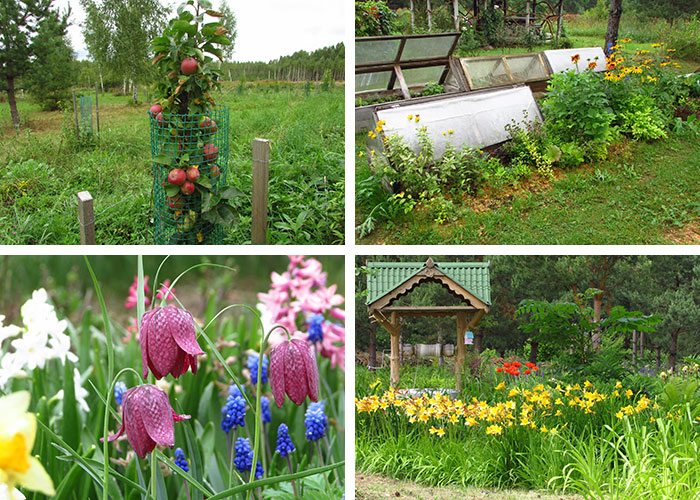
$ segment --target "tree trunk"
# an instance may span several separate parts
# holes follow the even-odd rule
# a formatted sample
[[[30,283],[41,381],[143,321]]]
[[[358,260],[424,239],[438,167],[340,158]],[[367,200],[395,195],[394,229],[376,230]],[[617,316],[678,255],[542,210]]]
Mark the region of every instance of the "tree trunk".
[[[101,70],[99,74],[100,78],[100,83],[102,94],[104,94],[104,87],[102,74]]]
[[[678,337],[680,332],[680,328],[672,329],[670,336],[669,357],[669,361],[670,367],[673,373],[675,373],[675,371],[677,360],[677,353]]]
[[[10,108],[11,115],[13,123],[16,128],[19,128],[20,122],[17,107],[15,92],[14,77],[7,77],[7,89],[8,101]]]
[[[369,367],[372,368],[377,366],[376,347],[376,335],[373,329],[370,329],[369,340]]]
[[[561,0],[559,6],[558,11],[557,22],[556,45],[558,49],[560,45],[560,40],[562,27],[563,11],[563,0]]]
[[[537,341],[533,340],[531,342],[531,346],[529,358],[529,362],[535,364],[537,363],[538,351],[538,349],[539,345]]]
[[[126,95],[126,89],[127,81],[125,76],[123,79],[123,88],[122,95]]]
[[[619,26],[622,13],[622,0],[612,0],[610,9],[604,49],[607,57],[611,52],[610,47],[616,44],[618,37]]]
[[[639,347],[639,356],[640,360],[644,360],[644,331],[640,332]]]
[[[593,298],[594,322],[599,322],[601,318],[602,306],[602,293],[600,294],[596,294]],[[601,332],[599,326],[592,332],[591,343],[591,347],[594,352],[599,352],[601,344]]]
[[[432,13],[431,0],[427,0],[427,6],[426,4],[427,9],[428,29],[429,34],[432,30]]]
[[[137,86],[134,82],[133,87],[133,103],[136,104],[138,103],[137,98]]]
[[[414,34],[415,30],[415,20],[414,1],[410,0],[410,4],[411,24],[412,31]]]
[[[637,333],[635,329],[632,333],[632,363],[636,365],[637,359]]]
[[[657,345],[654,346],[656,350],[656,367],[657,373],[661,368],[661,346],[657,344]]]
[[[476,354],[480,354],[482,350],[482,347],[483,333],[478,331],[476,333],[475,331],[474,346],[474,351]]]
[[[460,26],[459,19],[459,0],[453,0],[454,21],[455,25],[455,31],[459,31]]]

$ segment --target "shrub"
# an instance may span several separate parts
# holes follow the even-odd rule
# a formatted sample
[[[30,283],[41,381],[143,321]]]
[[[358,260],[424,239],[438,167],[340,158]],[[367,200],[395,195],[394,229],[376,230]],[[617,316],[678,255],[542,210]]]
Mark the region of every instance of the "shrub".
[[[389,35],[398,31],[395,23],[396,15],[388,6],[385,0],[364,0],[355,3],[355,36],[374,36]]]
[[[630,97],[625,104],[625,109],[621,110],[619,115],[621,120],[621,131],[631,133],[635,139],[649,140],[668,137],[665,128],[665,124],[661,112],[655,105],[654,100],[649,97],[637,94]]]

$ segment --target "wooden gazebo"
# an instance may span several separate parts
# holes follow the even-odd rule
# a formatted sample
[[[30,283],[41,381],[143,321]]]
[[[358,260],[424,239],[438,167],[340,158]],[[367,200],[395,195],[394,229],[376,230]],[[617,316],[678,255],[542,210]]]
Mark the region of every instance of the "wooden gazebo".
[[[430,257],[425,263],[406,262],[396,263],[368,263],[367,302],[368,314],[389,332],[391,339],[390,374],[392,387],[399,383],[400,331],[403,317],[440,316],[455,316],[457,327],[457,345],[456,370],[457,390],[462,390],[462,375],[466,355],[464,339],[465,332],[474,329],[482,318],[489,310],[491,303],[489,269],[487,263],[457,262],[435,263]],[[437,282],[462,301],[462,305],[450,306],[431,305],[427,306],[392,306],[395,300],[405,295],[424,282]]]

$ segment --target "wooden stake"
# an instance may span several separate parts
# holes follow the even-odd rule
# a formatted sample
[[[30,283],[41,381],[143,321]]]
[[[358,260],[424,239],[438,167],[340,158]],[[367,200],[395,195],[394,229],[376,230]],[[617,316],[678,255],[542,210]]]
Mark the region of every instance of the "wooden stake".
[[[269,141],[264,139],[256,138],[253,142],[252,187],[252,227],[251,240],[253,244],[266,244],[267,228],[268,182],[269,184]]]
[[[457,329],[457,353],[455,365],[456,369],[456,389],[460,392],[462,389],[462,378],[464,365],[466,356],[465,341],[464,336],[467,329],[467,323],[466,312],[459,312],[456,317]]]
[[[391,387],[395,387],[398,385],[400,378],[399,374],[400,366],[400,326],[398,316],[396,312],[391,312],[391,318],[392,330],[390,331],[391,337],[390,377],[390,383]]]
[[[95,87],[95,94],[96,98],[95,102],[96,106],[96,117],[97,133],[99,134],[100,130],[99,113],[99,96],[98,85],[96,82]]]
[[[74,89],[72,93],[74,109],[74,113],[76,129],[76,133],[79,140],[79,125],[77,108],[76,97],[76,93]]]
[[[77,193],[79,209],[80,237],[82,245],[95,245],[95,222],[93,206],[93,199],[90,193],[86,191]]]

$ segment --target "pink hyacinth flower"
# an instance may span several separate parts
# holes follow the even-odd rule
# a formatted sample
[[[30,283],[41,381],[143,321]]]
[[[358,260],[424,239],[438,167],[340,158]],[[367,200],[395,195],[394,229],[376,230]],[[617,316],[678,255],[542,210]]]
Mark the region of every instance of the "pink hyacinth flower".
[[[109,437],[108,441],[113,441],[126,432],[127,439],[138,456],[143,459],[146,455],[154,449],[156,444],[172,448],[175,442],[174,431],[174,423],[190,418],[190,415],[178,415],[172,408],[165,392],[153,385],[142,385],[129,389],[124,393],[122,410],[123,414],[122,426],[117,434]]]
[[[142,360],[143,378],[147,377],[149,368],[158,380],[170,373],[176,378],[183,374],[191,367],[194,374],[197,370],[197,360],[196,356],[204,353],[197,342],[193,316],[187,311],[170,305],[163,308],[159,308],[146,312],[142,317],[140,337]]]
[[[272,391],[277,406],[281,408],[285,399],[285,394],[297,405],[301,405],[307,395],[314,402],[318,401],[318,395],[319,375],[315,357],[310,352],[309,346],[304,340],[292,339],[283,342],[275,346],[270,353],[269,378]]]

